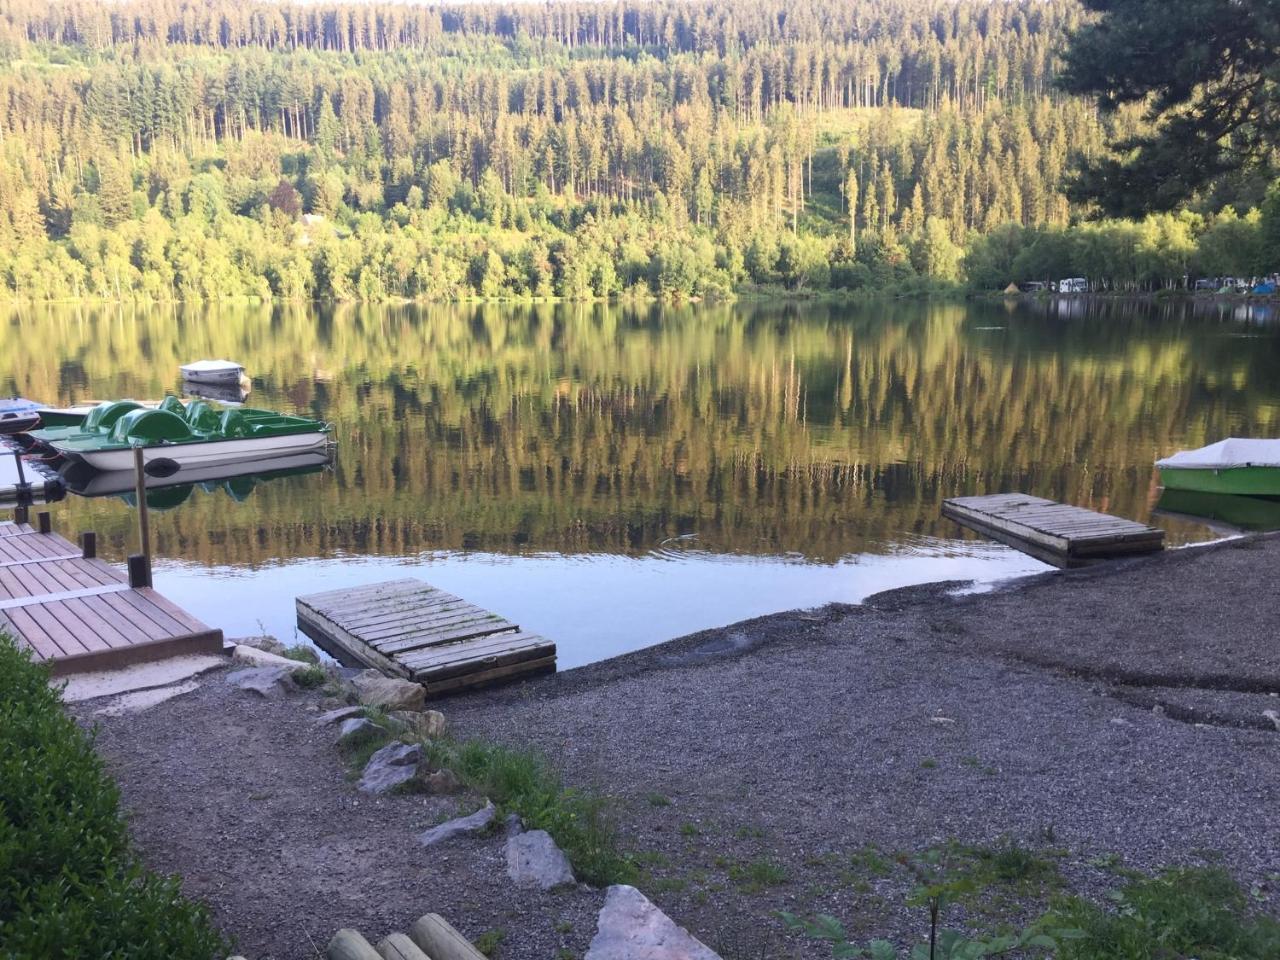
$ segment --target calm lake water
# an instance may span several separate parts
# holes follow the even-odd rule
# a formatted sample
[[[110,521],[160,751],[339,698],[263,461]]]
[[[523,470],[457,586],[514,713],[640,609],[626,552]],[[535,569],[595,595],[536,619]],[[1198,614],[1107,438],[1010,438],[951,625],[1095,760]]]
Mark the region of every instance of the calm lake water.
[[[669,307],[49,307],[11,311],[0,350],[0,390],[62,404],[118,397],[156,398],[179,387],[178,364],[201,358],[234,358],[253,375],[253,404],[332,420],[338,445],[333,467],[303,475],[169,491],[152,517],[158,588],[230,636],[267,631],[287,640],[295,637],[295,595],[401,576],[419,576],[556,640],[567,668],[700,629],[785,609],[856,600],[889,587],[946,579],[994,580],[1046,568],[1026,556],[968,535],[939,514],[944,497],[1018,489],[1160,524],[1176,544],[1215,538],[1227,527],[1190,518],[1188,511],[1221,512],[1213,503],[1159,503],[1155,458],[1229,436],[1280,436],[1280,325],[1267,309],[1181,304],[1076,303],[1053,304]],[[133,510],[122,498],[69,498],[53,510],[61,532],[96,529],[111,560],[136,550]],[[1237,524],[1280,524],[1264,503]]]

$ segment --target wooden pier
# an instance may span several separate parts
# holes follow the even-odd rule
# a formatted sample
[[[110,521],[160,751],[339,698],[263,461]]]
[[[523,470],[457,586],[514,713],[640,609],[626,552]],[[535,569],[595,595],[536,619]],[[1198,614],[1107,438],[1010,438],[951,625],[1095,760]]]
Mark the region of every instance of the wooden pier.
[[[40,514],[37,527],[26,523],[0,522],[0,632],[9,634],[20,644],[31,649],[36,660],[51,661],[54,676],[83,671],[112,669],[150,660],[197,653],[221,653],[223,645],[223,631],[212,629],[194,618],[149,587],[133,588],[124,572],[96,558],[95,538],[89,534],[80,548],[50,530],[48,514]]]
[[[1020,493],[947,499],[943,502],[942,513],[960,524],[1056,566],[1076,566],[1104,559],[1159,551],[1163,548],[1164,530],[1090,510]]]
[[[304,633],[342,659],[353,660],[391,675],[423,683],[430,697],[555,670],[556,650],[554,643],[525,631],[502,617],[416,579],[404,579],[354,588],[330,591],[296,598],[298,625]]]

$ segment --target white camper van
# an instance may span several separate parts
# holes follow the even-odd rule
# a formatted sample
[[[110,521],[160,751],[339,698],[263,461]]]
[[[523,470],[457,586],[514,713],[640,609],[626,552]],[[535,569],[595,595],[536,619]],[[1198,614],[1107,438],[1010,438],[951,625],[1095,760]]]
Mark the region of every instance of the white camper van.
[[[1059,280],[1057,289],[1059,294],[1083,293],[1088,291],[1088,281],[1084,278],[1072,278]]]

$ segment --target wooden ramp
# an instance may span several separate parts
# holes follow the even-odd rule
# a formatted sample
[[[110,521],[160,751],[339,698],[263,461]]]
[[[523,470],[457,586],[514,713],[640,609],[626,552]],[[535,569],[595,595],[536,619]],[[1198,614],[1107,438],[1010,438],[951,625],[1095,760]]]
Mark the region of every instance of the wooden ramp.
[[[417,579],[405,579],[299,597],[296,603],[299,629],[331,651],[387,673],[424,684],[429,697],[554,670],[557,652],[554,643],[521,630],[516,624]]]
[[[150,588],[132,589],[124,572],[93,557],[60,536],[25,524],[0,522],[0,630],[32,650],[36,660],[51,661],[54,676],[83,671],[112,669],[150,660],[196,653],[220,653],[223,645],[222,631],[209,628]]]
[[[1074,566],[1107,558],[1153,552],[1163,549],[1164,531],[1147,525],[1046,499],[1018,493],[945,499],[942,509],[943,514],[976,531],[1057,566]]]

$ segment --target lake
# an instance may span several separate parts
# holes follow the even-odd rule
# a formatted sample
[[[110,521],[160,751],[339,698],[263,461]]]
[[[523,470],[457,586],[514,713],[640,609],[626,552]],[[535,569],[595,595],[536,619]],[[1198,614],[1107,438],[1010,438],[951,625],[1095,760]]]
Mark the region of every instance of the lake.
[[[1190,516],[1204,505],[1160,504],[1155,458],[1229,436],[1280,436],[1280,327],[1269,307],[1075,301],[1038,303],[688,306],[54,306],[11,309],[0,355],[0,390],[59,404],[126,397],[154,399],[179,388],[178,365],[198,358],[232,358],[249,368],[253,404],[330,420],[338,446],[333,467],[301,475],[182,488],[157,498],[152,515],[157,587],[230,637],[266,631],[292,641],[296,594],[414,575],[491,609],[558,642],[563,669],[709,627],[787,609],[858,600],[880,590],[939,579],[991,581],[1048,568],[1018,552],[964,533],[939,513],[945,496],[1019,490],[1162,525],[1174,545],[1212,539],[1228,528]],[[103,557],[116,560],[137,549],[133,510],[124,498],[73,496],[53,508],[59,531],[98,530]]]

